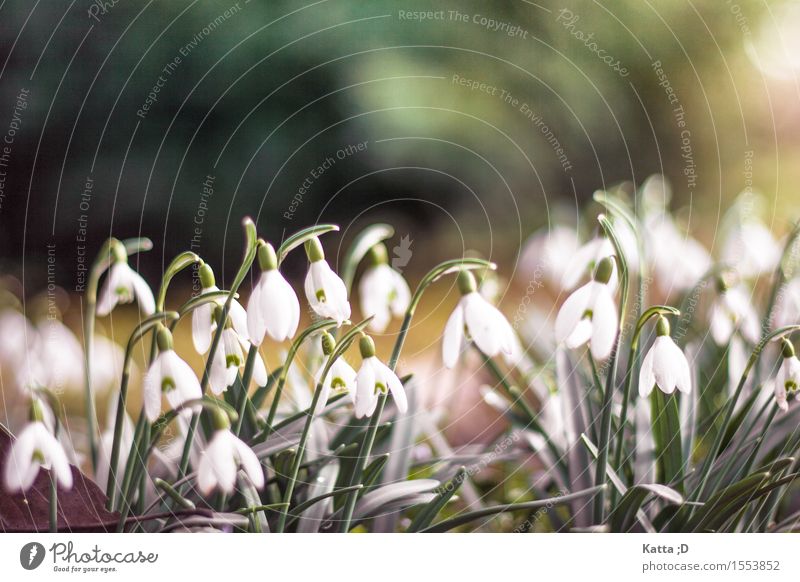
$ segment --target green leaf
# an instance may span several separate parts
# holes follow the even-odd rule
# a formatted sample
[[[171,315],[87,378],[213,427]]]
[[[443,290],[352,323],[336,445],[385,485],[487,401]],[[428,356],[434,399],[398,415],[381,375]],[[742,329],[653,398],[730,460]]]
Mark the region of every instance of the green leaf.
[[[364,484],[364,491],[360,493],[362,495],[370,490],[372,487],[378,480],[385,466],[389,459],[390,455],[389,453],[385,453],[372,461],[364,470],[361,482]]]
[[[608,486],[604,484],[570,494],[541,500],[501,505],[489,507],[480,510],[464,513],[455,517],[438,523],[423,530],[422,533],[440,533],[445,532],[478,519],[512,511],[537,509],[545,507],[551,507],[568,503],[572,501],[591,496]]]
[[[766,472],[752,474],[721,490],[711,497],[694,515],[685,526],[684,531],[700,531],[713,530],[714,526],[720,523],[718,518],[721,514],[736,511],[749,502],[755,492],[770,479],[770,474]]]
[[[685,490],[682,482],[684,465],[681,441],[681,432],[679,410],[676,395],[666,395],[657,387],[651,392],[651,418],[655,447],[658,481],[664,483],[678,482],[678,488],[681,493]]]
[[[408,529],[409,532],[415,533],[427,528],[460,488],[463,483],[466,479],[467,473],[466,468],[462,466],[451,480],[441,486],[436,498],[420,509]]]
[[[637,513],[647,498],[652,495],[660,498],[673,505],[681,505],[684,501],[683,496],[672,488],[658,484],[640,484],[632,487],[625,493],[617,506],[613,511],[610,517],[611,531],[620,532],[625,532],[629,531],[635,519]]]
[[[289,237],[280,246],[277,252],[278,264],[280,265],[289,253],[294,249],[302,245],[308,240],[326,233],[339,230],[338,226],[331,224],[324,224],[310,227],[302,230]]]

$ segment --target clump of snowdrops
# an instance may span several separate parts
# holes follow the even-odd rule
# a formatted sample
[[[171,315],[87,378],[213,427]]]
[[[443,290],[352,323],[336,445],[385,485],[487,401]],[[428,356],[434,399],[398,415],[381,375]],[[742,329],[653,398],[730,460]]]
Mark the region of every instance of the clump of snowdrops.
[[[87,443],[70,443],[46,366],[20,365],[19,380],[29,411],[5,460],[4,489],[24,495],[43,468],[50,476],[51,528],[57,528],[58,498],[74,487],[71,466],[84,453],[83,467],[103,490],[119,531],[224,530],[263,532],[372,531],[782,531],[796,529],[800,516],[792,487],[799,470],[795,456],[800,442],[794,398],[800,382],[800,365],[791,339],[800,318],[800,278],[794,278],[796,227],[781,244],[762,223],[736,205],[726,220],[725,244],[717,260],[680,228],[666,208],[669,187],[659,178],[651,178],[634,193],[622,187],[594,195],[603,209],[585,242],[576,230],[563,225],[532,235],[522,252],[518,270],[526,290],[511,323],[493,303],[498,282],[492,263],[473,257],[439,263],[412,288],[390,264],[385,244],[394,235],[389,225],[372,225],[355,238],[335,273],[320,242],[338,227],[323,224],[296,233],[276,248],[258,237],[254,223],[245,218],[243,261],[228,289],[218,288],[212,268],[194,253],[182,253],[167,267],[156,294],[129,265],[129,256],[149,248],[148,240],[108,240],[92,269],[85,299],[83,381]],[[460,298],[441,332],[441,361],[445,368],[483,376],[482,405],[497,411],[504,429],[482,444],[453,448],[439,429],[443,416],[425,409],[414,369],[397,369],[415,312],[427,288],[446,277],[454,277]],[[142,317],[127,342],[110,416],[101,431],[96,425],[95,390],[103,362],[95,332],[96,318],[108,315],[119,303],[137,302]],[[309,326],[301,329],[301,299],[280,272],[286,256],[303,248],[309,261],[302,302],[315,314]],[[203,289],[175,311],[164,310],[173,276],[194,267]],[[175,348],[173,333],[182,320],[190,320],[193,348],[206,359],[199,376]],[[144,348],[148,354],[140,409],[129,417],[133,351]],[[398,320],[392,351],[381,354],[370,335],[384,332]],[[361,321],[352,321],[351,295],[358,273]],[[261,355],[266,350],[285,354],[271,371]],[[245,303],[239,293],[247,280],[255,281]],[[310,370],[311,387],[304,387],[299,369]]]

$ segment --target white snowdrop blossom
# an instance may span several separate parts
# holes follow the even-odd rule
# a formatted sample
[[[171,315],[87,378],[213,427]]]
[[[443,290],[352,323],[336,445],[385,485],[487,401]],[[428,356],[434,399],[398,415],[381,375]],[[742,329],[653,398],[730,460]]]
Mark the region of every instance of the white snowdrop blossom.
[[[248,302],[247,315],[247,325],[251,341],[256,345],[260,345],[265,335],[269,334],[272,339],[279,342],[293,337],[297,330],[300,314],[299,301],[293,289],[277,268],[277,260],[273,247],[266,243],[259,247],[259,261],[262,271],[258,281],[254,287]]]
[[[568,348],[574,349],[589,342],[592,356],[598,360],[603,360],[611,354],[618,331],[619,324],[616,306],[611,288],[608,283],[613,267],[611,258],[606,258],[598,265],[594,280],[574,291],[563,304],[556,318],[555,327],[556,342],[565,344]]]
[[[323,348],[326,358],[322,366],[315,376],[315,387],[321,384],[322,388],[314,414],[316,415],[322,412],[332,391],[335,390],[345,390],[349,395],[352,402],[355,403],[356,385],[357,372],[341,357],[333,361],[327,374],[323,380],[322,375],[334,346],[334,341],[330,334],[324,333],[322,342]]]
[[[155,311],[155,302],[153,294],[150,288],[143,278],[128,265],[127,260],[116,260],[111,266],[99,294],[96,311],[98,316],[106,316],[119,304],[131,303],[136,299],[142,312],[146,315],[152,315]]]
[[[41,467],[49,469],[63,489],[71,489],[73,482],[72,472],[64,449],[61,444],[51,433],[41,420],[32,420],[19,434],[17,438],[12,444],[5,462],[5,472],[4,479],[6,491],[13,494],[27,491],[33,484]],[[40,406],[37,402],[33,407]]]
[[[779,291],[775,308],[772,327],[775,329],[796,323],[800,320],[800,277],[795,277],[783,285]]]
[[[712,258],[705,248],[695,239],[680,233],[671,217],[665,214],[660,214],[647,219],[644,231],[647,237],[647,256],[652,262],[658,285],[662,292],[667,294],[673,291],[683,292],[692,288],[712,266]]]
[[[247,355],[251,346],[249,342],[242,339],[232,327],[228,327],[223,330],[219,346],[213,356],[209,379],[209,384],[213,393],[217,395],[222,393],[235,382],[239,369],[245,365]],[[256,352],[252,376],[252,380],[261,387],[268,382],[268,373],[261,354]]]
[[[375,347],[371,338],[365,336],[360,339],[360,348],[362,359],[362,364],[356,377],[355,406],[355,414],[358,419],[366,416],[370,416],[374,413],[381,394],[386,394],[390,392],[399,412],[403,414],[407,411],[408,407],[407,399],[403,385],[395,373],[375,356]]]
[[[486,300],[476,289],[475,279],[469,271],[464,270],[459,273],[458,284],[462,297],[446,323],[442,341],[443,364],[448,368],[453,368],[456,364],[466,338],[472,340],[487,357],[494,357],[500,354],[511,356],[516,346],[516,340],[513,329],[503,314]]]
[[[760,324],[758,316],[748,297],[747,293],[741,286],[732,288],[723,289],[715,300],[710,310],[710,329],[712,337],[718,345],[723,346],[729,342],[734,333],[738,332],[744,339],[754,344],[759,340],[760,332]]]
[[[251,448],[229,430],[229,422],[226,416],[223,422],[219,420],[225,413],[219,412],[215,416],[216,429],[198,464],[197,477],[198,488],[202,495],[207,495],[216,489],[226,494],[232,494],[235,489],[237,470],[241,467],[254,486],[258,489],[264,488],[264,475],[258,458]]]
[[[602,260],[607,257],[611,257],[615,255],[615,249],[611,241],[604,237],[598,237],[582,245],[574,254],[565,269],[564,275],[561,282],[561,288],[564,290],[572,290],[577,286],[587,273],[591,273]],[[609,286],[615,290],[617,283],[617,278],[616,269],[614,269],[609,280]]]
[[[519,268],[518,273],[527,281],[544,279],[554,287],[560,287],[573,257],[579,247],[579,240],[575,231],[570,228],[557,225],[550,229],[542,229],[531,235],[525,243],[518,264]]]
[[[318,239],[314,238],[306,243],[306,250],[310,264],[304,285],[306,297],[311,307],[319,316],[335,320],[339,326],[350,318],[351,308],[348,299],[346,286],[342,280],[331,268],[324,258],[324,253]]]
[[[397,317],[403,316],[410,303],[411,293],[408,285],[402,275],[388,264],[388,256],[384,244],[374,246],[371,252],[375,264],[365,271],[359,285],[359,291],[361,310],[364,317],[373,317],[369,325],[369,329],[376,332],[383,332],[388,325],[392,316]]]
[[[658,330],[656,339],[643,360],[639,378],[639,396],[646,397],[651,393],[654,387],[658,387],[664,394],[671,394],[677,389],[686,394],[691,393],[691,374],[688,361],[684,353],[673,341],[669,333],[669,324],[665,318],[660,317],[658,323]]]
[[[202,392],[200,384],[193,370],[184,360],[179,357],[172,347],[172,335],[164,326],[158,326],[157,339],[160,352],[153,361],[145,375],[143,390],[143,402],[145,415],[150,422],[154,422],[159,416],[161,412],[161,398],[164,394],[171,407],[175,410],[188,401],[202,398]]]
[[[736,268],[737,272],[744,278],[751,278],[773,271],[781,258],[781,248],[767,227],[757,220],[749,219],[734,226],[730,231],[723,245],[721,256],[723,262]]]
[[[774,389],[775,401],[779,408],[784,412],[788,411],[788,398],[798,393],[800,386],[800,360],[796,357],[793,346],[788,340],[783,339],[783,361],[776,375]]]
[[[216,301],[202,304],[192,311],[192,338],[195,349],[199,354],[205,354],[209,349],[217,326],[215,314],[215,310],[225,304],[225,298],[221,298]],[[239,301],[234,298],[231,303],[228,316],[236,333],[245,340],[249,340],[248,319],[247,313]],[[199,276],[202,288],[201,294],[220,290],[216,285],[213,272],[209,265],[202,263],[199,268]]]

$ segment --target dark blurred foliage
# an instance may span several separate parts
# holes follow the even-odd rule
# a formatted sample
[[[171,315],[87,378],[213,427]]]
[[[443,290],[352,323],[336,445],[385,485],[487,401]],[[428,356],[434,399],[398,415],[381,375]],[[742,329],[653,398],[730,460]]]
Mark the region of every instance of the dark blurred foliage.
[[[207,35],[202,30],[236,3],[229,1],[130,2],[122,0],[92,20],[89,2],[41,3],[7,0],[0,11],[0,62],[6,62],[2,78],[0,121],[4,127],[20,89],[30,88],[30,104],[15,142],[2,210],[2,253],[6,270],[32,258],[31,282],[43,277],[45,244],[55,242],[65,287],[74,272],[79,215],[88,215],[88,248],[92,253],[106,236],[150,235],[163,262],[191,243],[206,176],[215,176],[197,250],[216,264],[225,258],[228,273],[240,252],[240,217],[256,215],[262,236],[275,239],[316,221],[332,221],[350,227],[377,220],[389,220],[421,246],[427,240],[434,258],[470,247],[507,255],[562,202],[573,209],[597,188],[663,171],[672,178],[679,203],[689,204],[703,191],[711,217],[741,186],[742,151],[775,138],[752,122],[763,114],[757,87],[748,94],[738,90],[754,72],[743,55],[742,30],[726,2],[616,0],[612,2],[454,2],[443,3],[337,0],[308,3],[294,1],[244,2]],[[688,189],[675,115],[651,63],[659,59],[686,113],[698,175],[697,187]],[[561,144],[572,168],[565,170],[539,127],[502,98],[453,84],[453,75],[488,83],[530,105]],[[601,48],[624,64],[630,75],[622,78],[567,29],[557,15],[564,6],[580,17],[573,29],[593,34]],[[311,184],[290,218],[285,217],[300,186],[325,159],[360,141],[367,148],[336,162]],[[450,19],[416,22],[399,18],[399,10],[460,10],[470,21]],[[492,31],[471,19],[477,14],[519,26],[527,38]],[[136,115],[161,74],[167,79],[144,120]],[[197,35],[202,37],[168,76],[162,71]],[[89,210],[83,213],[79,205],[87,176],[95,181]],[[759,19],[762,3],[738,2],[752,24]],[[159,268],[150,258],[147,274]]]

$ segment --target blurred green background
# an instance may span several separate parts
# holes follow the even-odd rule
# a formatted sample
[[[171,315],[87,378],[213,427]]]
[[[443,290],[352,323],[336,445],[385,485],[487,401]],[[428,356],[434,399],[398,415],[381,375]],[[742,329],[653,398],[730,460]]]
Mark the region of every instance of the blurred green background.
[[[0,9],[0,132],[19,114],[0,207],[2,268],[35,289],[47,281],[46,244],[55,244],[59,284],[70,290],[77,285],[83,231],[90,256],[107,236],[151,236],[157,258],[142,259],[142,269],[151,279],[174,254],[190,247],[229,275],[240,252],[240,218],[247,213],[256,217],[262,236],[275,240],[318,220],[341,223],[346,241],[361,224],[387,220],[413,241],[410,269],[472,248],[512,266],[521,242],[536,228],[556,219],[573,221],[594,190],[622,181],[640,183],[651,173],[665,173],[674,185],[674,207],[688,207],[687,225],[711,246],[719,217],[732,197],[752,185],[767,194],[766,220],[780,229],[793,207],[798,172],[798,85],[793,64],[774,57],[774,39],[797,36],[785,3],[742,0],[709,2],[620,0],[604,2],[408,2],[337,0],[317,1],[30,2],[7,0]],[[28,91],[25,108],[18,107],[20,91]],[[289,269],[300,273],[300,256]]]

